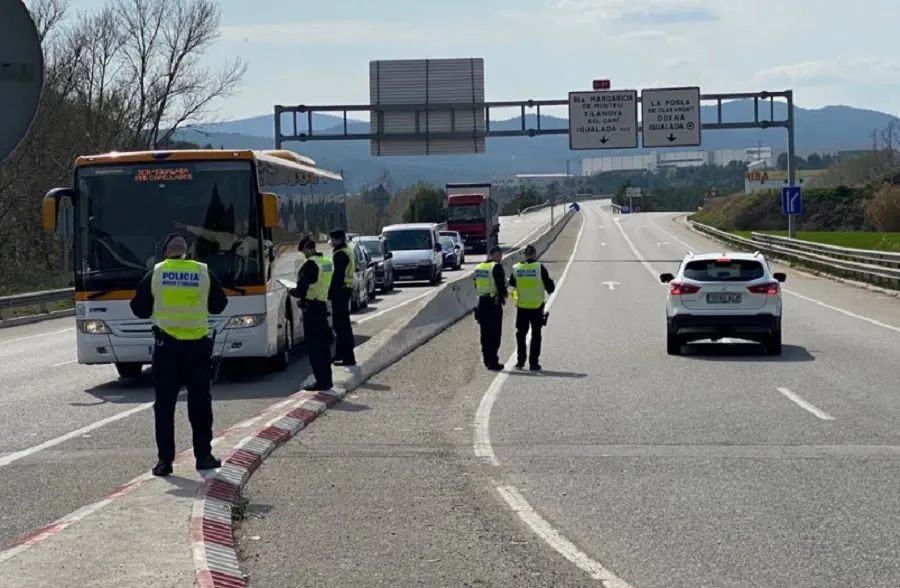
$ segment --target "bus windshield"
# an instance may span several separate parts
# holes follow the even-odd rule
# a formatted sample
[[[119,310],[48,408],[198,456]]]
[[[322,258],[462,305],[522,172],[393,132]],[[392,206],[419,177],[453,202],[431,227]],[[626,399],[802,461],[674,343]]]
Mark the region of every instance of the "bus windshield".
[[[262,283],[259,218],[250,161],[177,162],[124,164],[119,166],[86,167],[76,170],[76,288],[87,290],[130,289],[162,258],[162,243],[169,234],[177,233],[187,237],[191,258],[208,264],[225,287]]]

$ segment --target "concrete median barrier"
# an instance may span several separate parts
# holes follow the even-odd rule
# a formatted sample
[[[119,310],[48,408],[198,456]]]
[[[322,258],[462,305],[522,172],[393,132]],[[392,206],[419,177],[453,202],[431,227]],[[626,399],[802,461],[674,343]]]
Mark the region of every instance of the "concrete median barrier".
[[[463,278],[437,288],[433,294],[420,301],[408,314],[358,348],[357,355],[361,360],[349,379],[339,384],[343,387],[354,387],[388,367],[411,351],[427,342],[470,313],[476,305],[476,293],[471,269]],[[576,213],[570,210],[532,243],[537,249],[539,256],[544,254]],[[514,264],[524,259],[523,247],[506,254],[503,264],[508,274]]]
[[[335,403],[366,381],[472,312],[477,301],[471,269],[461,279],[446,283],[424,298],[391,325],[356,349],[358,366],[334,370],[334,391],[314,394],[299,392],[280,404],[264,421],[265,425],[246,436],[224,457],[223,466],[216,474],[204,482],[193,502],[190,530],[196,584],[202,588],[243,587],[248,585],[248,580],[241,569],[232,526],[232,513],[242,509],[241,493],[250,476],[277,446],[287,442]],[[576,213],[570,210],[533,242],[540,256],[546,251]],[[513,264],[524,259],[523,250],[517,249],[507,254],[504,265],[508,271]]]

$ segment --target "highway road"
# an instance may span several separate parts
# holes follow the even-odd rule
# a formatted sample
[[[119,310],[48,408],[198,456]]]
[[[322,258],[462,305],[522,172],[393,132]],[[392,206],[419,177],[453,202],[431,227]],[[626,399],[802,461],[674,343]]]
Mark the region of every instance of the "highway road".
[[[138,382],[120,382],[112,366],[79,366],[75,361],[75,333],[72,319],[62,319],[0,330],[0,376],[4,382],[0,396],[0,545],[1,550],[25,534],[94,501],[147,471],[155,462],[151,409],[153,394],[148,371]],[[216,385],[213,394],[217,431],[248,421],[277,400],[295,392],[308,374],[308,364],[300,353],[288,372],[277,374],[240,370]],[[366,311],[353,315],[359,345],[408,311],[409,304],[432,290],[426,285],[400,283],[397,290],[375,300]],[[540,233],[549,224],[550,210],[540,210],[520,217],[501,218],[501,245],[514,248]],[[179,451],[190,448],[190,433],[184,408],[177,415],[177,440]],[[445,282],[463,278],[468,268],[460,272],[445,272]],[[479,256],[470,256],[468,266],[479,260]]]
[[[239,531],[245,568],[260,586],[354,585],[602,585],[610,587],[737,586],[897,586],[900,575],[900,500],[895,489],[900,471],[900,399],[897,394],[900,329],[900,299],[786,269],[784,356],[769,357],[757,346],[733,341],[690,345],[683,357],[669,357],[665,351],[664,290],[656,274],[674,269],[686,251],[718,251],[722,247],[689,231],[677,214],[614,215],[599,203],[588,203],[544,259],[560,284],[546,332],[542,375],[510,370],[495,377],[480,368],[475,323],[466,319],[378,376],[273,456],[248,484],[251,515]],[[512,316],[507,311],[503,354],[512,353]]]

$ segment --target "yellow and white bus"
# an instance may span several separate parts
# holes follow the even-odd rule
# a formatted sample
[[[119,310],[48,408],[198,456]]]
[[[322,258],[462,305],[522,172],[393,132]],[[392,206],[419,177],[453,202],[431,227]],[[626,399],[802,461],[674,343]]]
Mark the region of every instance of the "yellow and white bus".
[[[136,377],[151,359],[153,341],[150,321],[136,319],[128,306],[142,277],[161,259],[161,244],[168,234],[179,233],[187,237],[193,258],[206,264],[218,276],[230,299],[224,315],[211,317],[210,324],[216,332],[215,353],[223,358],[267,358],[277,370],[286,368],[291,347],[303,338],[300,311],[290,298],[286,286],[295,281],[303,258],[295,246],[303,233],[319,235],[336,226],[346,226],[346,198],[341,175],[317,167],[314,161],[289,151],[211,150],[175,150],[151,152],[128,152],[78,157],[75,163],[74,188],[57,188],[47,193],[42,206],[44,230],[61,232],[64,219],[72,219],[68,232],[73,239],[78,361],[82,364],[114,364],[122,378]]]

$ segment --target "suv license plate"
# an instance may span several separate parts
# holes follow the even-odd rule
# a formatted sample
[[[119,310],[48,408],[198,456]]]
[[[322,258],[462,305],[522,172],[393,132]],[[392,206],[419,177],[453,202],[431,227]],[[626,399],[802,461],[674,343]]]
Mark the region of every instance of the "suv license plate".
[[[707,296],[707,302],[711,304],[740,304],[742,301],[742,294],[726,293],[709,293]]]

